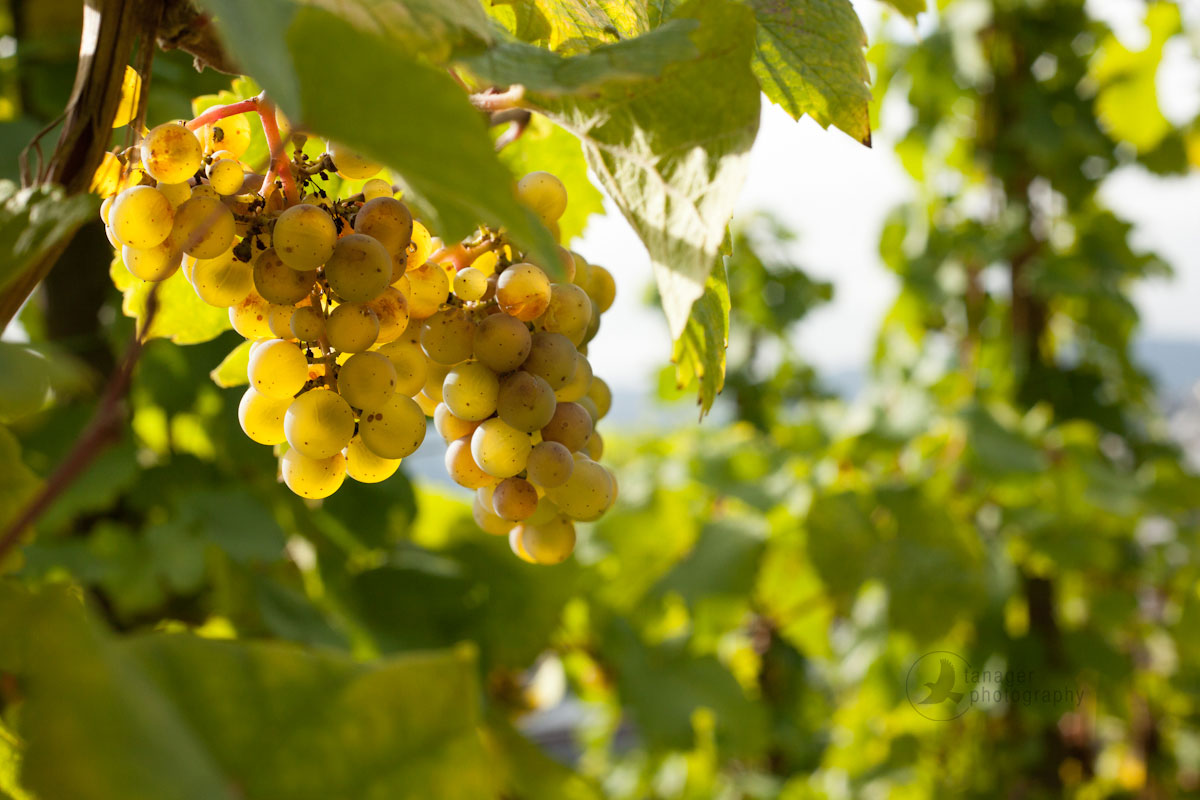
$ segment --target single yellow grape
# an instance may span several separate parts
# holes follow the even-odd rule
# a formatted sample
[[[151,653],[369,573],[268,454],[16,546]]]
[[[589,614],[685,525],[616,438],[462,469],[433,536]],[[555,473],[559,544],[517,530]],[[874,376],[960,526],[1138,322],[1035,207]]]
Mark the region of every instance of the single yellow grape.
[[[382,345],[377,351],[387,357],[393,364],[397,376],[396,391],[410,397],[420,392],[426,381],[428,372],[427,361],[419,345],[403,339],[399,339],[390,343]]]
[[[358,428],[364,443],[374,453],[385,458],[404,458],[416,451],[424,439],[426,431],[426,415],[412,398],[394,393],[384,405],[364,413]]]
[[[506,478],[517,474],[524,469],[532,445],[529,435],[512,427],[499,418],[485,420],[472,434],[471,449],[474,460],[486,473],[498,478]]]
[[[517,369],[528,358],[531,348],[531,334],[524,323],[506,314],[499,313],[488,316],[477,325],[473,343],[473,353],[476,359],[488,366],[498,373],[505,373]]]
[[[346,474],[351,478],[361,483],[378,483],[392,476],[397,471],[402,459],[389,459],[380,457],[371,451],[362,441],[361,436],[355,434],[344,450]]]
[[[522,321],[530,321],[538,317],[546,310],[551,298],[551,288],[549,279],[543,271],[535,265],[524,263],[511,265],[501,272],[497,282],[496,297],[500,307],[506,313]]]
[[[543,378],[525,371],[516,371],[504,377],[500,383],[494,406],[499,418],[515,428],[528,434],[541,429],[550,423],[555,412],[556,404],[554,391]]]
[[[352,407],[364,410],[368,410],[383,406],[395,391],[396,371],[388,357],[377,352],[368,351],[354,354],[341,366],[338,375],[338,391]]]
[[[365,201],[369,201],[381,197],[393,197],[392,185],[386,181],[378,178],[372,178],[365,183],[362,189]]]
[[[553,390],[557,390],[567,385],[575,371],[577,351],[569,339],[559,333],[537,332],[532,335],[530,353],[522,365],[523,369],[544,378]]]
[[[252,269],[249,263],[238,261],[231,250],[216,258],[196,260],[191,268],[190,278],[197,295],[205,302],[215,307],[232,307],[246,299],[253,289]]]
[[[324,267],[324,272],[330,287],[338,297],[347,302],[364,303],[374,299],[390,285],[392,270],[391,259],[385,247],[374,237],[356,233],[345,236],[338,240]]]
[[[616,288],[614,279],[610,272],[603,266],[591,265],[590,272],[586,289],[588,294],[597,304],[601,313],[607,311],[612,305],[614,301]]]
[[[150,130],[141,143],[141,161],[146,172],[155,179],[167,183],[178,183],[188,180],[201,168],[203,160],[203,149],[195,134],[180,123],[171,122],[162,124]]]
[[[413,228],[413,218],[407,206],[398,200],[388,196],[369,200],[360,208],[354,220],[354,229],[355,233],[371,236],[380,242],[390,254],[406,254],[408,245],[411,240]]]
[[[518,527],[521,547],[533,562],[542,565],[551,565],[563,562],[572,554],[576,541],[575,525],[568,519],[561,517],[539,525],[523,524]]]
[[[472,357],[475,326],[468,312],[460,308],[452,307],[439,312],[426,319],[422,324],[420,338],[422,347],[432,361],[451,366]]]
[[[588,441],[586,448],[586,454],[594,461],[600,461],[604,451],[603,439],[601,435],[598,431],[594,431]]]
[[[272,338],[273,334],[270,329],[268,317],[269,311],[269,304],[262,297],[251,289],[243,298],[229,307],[229,314],[231,325],[245,339],[265,339]],[[249,274],[249,265],[244,265],[246,269]]]
[[[220,195],[227,196],[238,194],[242,188],[245,178],[245,171],[240,163],[233,159],[224,158],[214,161],[208,166],[207,171],[210,186]]]
[[[516,524],[510,531],[508,536],[510,549],[521,560],[531,564],[537,563],[525,550],[521,540],[523,530],[525,526],[521,524]]]
[[[253,280],[256,291],[269,302],[284,305],[293,305],[309,295],[317,278],[316,271],[299,271],[286,266],[272,247],[258,253],[253,262]]]
[[[471,439],[466,436],[449,443],[444,456],[444,461],[447,472],[453,481],[466,488],[475,489],[492,485],[496,482],[496,478],[483,471],[475,461],[472,454]]]
[[[454,415],[444,403],[438,403],[433,414],[434,425],[436,429],[446,442],[454,441],[471,435],[480,422],[463,419]]]
[[[498,394],[500,385],[496,375],[491,369],[478,362],[466,362],[451,369],[444,380],[442,390],[442,401],[452,414],[461,419],[471,421],[482,421],[496,412]]]
[[[186,182],[173,184],[163,183],[160,182],[156,188],[166,196],[172,207],[176,209],[193,196],[193,187]]]
[[[313,389],[297,397],[289,407],[285,416],[284,429],[290,446],[311,458],[322,459],[340,453],[354,433],[355,422],[353,412],[345,399],[335,392],[324,389]]]
[[[135,249],[149,249],[163,243],[171,233],[175,212],[167,198],[155,188],[148,186],[133,186],[121,192],[116,198],[109,211],[109,225],[118,241]]]
[[[479,301],[487,291],[487,277],[477,269],[469,267],[457,272],[453,282],[453,288],[454,294],[464,301],[469,302]]]
[[[514,528],[514,523],[504,520],[484,505],[477,496],[472,504],[472,512],[474,520],[480,529],[487,534],[499,536],[508,534]]]
[[[246,436],[257,443],[271,446],[283,443],[286,439],[284,431],[284,420],[286,412],[291,403],[292,397],[278,398],[269,397],[258,392],[252,386],[247,388],[239,403],[238,414],[239,423]]]
[[[280,463],[281,474],[286,485],[297,495],[310,499],[321,499],[332,495],[343,484],[346,473],[345,459],[340,452],[324,458],[314,458],[306,456],[294,449],[289,449],[282,457]]]
[[[554,283],[551,288],[551,299],[546,309],[536,322],[543,330],[562,333],[575,343],[581,342],[591,320],[592,304],[586,291],[570,283]]]
[[[422,265],[426,263],[434,251],[431,235],[426,227],[419,222],[414,220],[410,244],[408,248],[409,265]]]
[[[292,268],[301,271],[313,270],[325,263],[333,253],[337,238],[337,232],[332,218],[328,212],[317,205],[302,203],[287,209],[276,220],[272,233],[273,246],[283,262]]]
[[[410,266],[405,276],[409,281],[410,289],[408,297],[410,315],[412,319],[423,320],[435,314],[447,298],[449,291],[449,280],[444,270],[437,266],[428,262],[414,262],[410,260],[410,265],[416,263],[420,265],[415,267]]]
[[[360,352],[368,349],[377,341],[379,330],[379,321],[373,311],[366,306],[355,304],[343,304],[334,308],[325,321],[325,330],[329,346],[340,352]]]
[[[389,286],[377,297],[366,304],[376,315],[379,323],[379,332],[376,343],[385,344],[393,341],[403,334],[410,322],[407,300],[402,292],[393,287]]]
[[[518,200],[535,212],[547,224],[559,219],[565,211],[568,201],[567,193],[564,185],[557,177],[550,173],[537,170],[526,175],[518,182],[517,189]]]
[[[308,379],[309,367],[307,359],[302,349],[294,343],[282,340],[273,340],[256,347],[249,359],[247,372],[250,383],[259,393],[269,397],[282,399],[293,397],[301,390]]]
[[[611,475],[603,466],[582,455],[577,455],[571,475],[561,486],[546,488],[546,496],[557,505],[564,515],[578,521],[592,521],[599,518],[610,506],[613,500],[614,483]]]
[[[172,246],[198,259],[216,258],[226,252],[233,244],[236,232],[234,218],[230,209],[218,200],[194,196],[176,209],[170,239]]]
[[[381,166],[344,146],[333,142],[327,142],[327,151],[333,161],[338,174],[345,178],[356,180],[372,178],[380,171]]]
[[[319,309],[313,306],[301,306],[292,314],[289,324],[293,336],[303,342],[317,342],[325,332],[325,318]]]
[[[164,280],[174,274],[180,266],[181,256],[172,250],[166,242],[153,248],[137,250],[126,245],[121,248],[121,257],[124,264],[130,273],[143,280],[156,282]]]
[[[538,493],[534,486],[527,480],[514,476],[502,480],[494,489],[492,503],[495,514],[506,520],[513,522],[519,522],[527,519],[533,515],[537,508],[538,502]]]
[[[574,460],[570,451],[561,443],[550,441],[543,441],[533,446],[527,459],[526,470],[528,479],[536,485],[546,488],[561,486],[569,478],[574,466]]]
[[[206,148],[210,153],[220,150],[228,151],[236,159],[240,159],[250,147],[252,139],[251,124],[246,114],[238,114],[224,118],[204,127],[204,136]]]
[[[297,306],[268,303],[268,324],[273,335],[281,339],[292,340],[296,339],[291,329],[291,320],[297,310]]]
[[[593,376],[592,380],[589,386],[586,396],[592,400],[595,405],[597,411],[596,420],[600,419],[606,416],[611,408],[612,400],[612,393],[606,382],[598,376]]]
[[[592,418],[582,405],[572,402],[559,402],[556,407],[550,420],[541,430],[542,440],[547,441],[559,442],[572,452],[583,450],[592,432],[593,426]]]
[[[555,391],[556,398],[561,402],[575,402],[585,398],[593,377],[593,373],[590,363],[585,356],[577,352],[575,356],[575,370],[567,384]]]

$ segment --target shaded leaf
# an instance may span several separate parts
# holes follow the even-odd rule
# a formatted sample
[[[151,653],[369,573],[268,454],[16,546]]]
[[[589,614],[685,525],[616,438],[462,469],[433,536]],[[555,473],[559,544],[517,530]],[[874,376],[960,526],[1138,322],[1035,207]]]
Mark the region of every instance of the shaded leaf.
[[[0,181],[0,290],[5,287],[46,258],[52,256],[67,243],[81,224],[97,216],[100,202],[99,198],[90,194],[67,196],[62,188],[57,186],[39,186],[21,189],[12,181]]]
[[[513,239],[551,269],[556,269],[555,243],[547,230],[514,197],[512,176],[499,163],[483,120],[459,85],[445,71],[413,58],[422,53],[437,61],[449,56],[442,44],[480,40],[488,24],[479,6],[466,0],[451,3],[327,3],[325,8],[284,0],[263,0],[250,4],[228,0],[205,0],[204,5],[215,13],[230,49],[243,68],[263,86],[295,124],[343,143],[396,170],[420,204],[429,210],[432,229],[447,240],[463,237],[481,223],[505,227]],[[352,58],[313,59],[314,51],[353,54]],[[428,31],[409,30],[410,21],[418,20]],[[386,12],[391,22],[376,25],[375,16]]]

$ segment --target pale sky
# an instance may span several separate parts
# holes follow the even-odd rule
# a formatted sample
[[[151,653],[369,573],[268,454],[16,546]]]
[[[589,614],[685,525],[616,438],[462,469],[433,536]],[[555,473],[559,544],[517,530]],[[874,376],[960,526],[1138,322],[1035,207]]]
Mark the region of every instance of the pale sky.
[[[797,123],[764,98],[762,125],[751,155],[748,178],[738,203],[737,214],[767,208],[799,232],[795,260],[813,275],[835,283],[835,299],[802,324],[797,340],[802,354],[820,368],[838,370],[862,368],[870,357],[878,322],[895,295],[897,280],[880,264],[877,241],[887,211],[911,195],[913,184],[892,153],[897,134],[903,127],[906,108],[901,104],[885,105],[882,129],[874,133],[875,146],[868,150],[836,130],[825,131],[806,117]],[[1200,339],[1200,174],[1162,180],[1131,168],[1113,174],[1102,191],[1102,197],[1119,215],[1135,223],[1134,245],[1157,248],[1177,269],[1174,282],[1158,281],[1140,286],[1134,296],[1143,318],[1143,336]],[[588,354],[597,372],[615,387],[644,393],[652,387],[646,379],[669,360],[670,343],[663,314],[642,302],[651,276],[648,254],[620,213],[609,204],[607,216],[593,218],[584,236],[572,243],[586,258],[609,267],[617,280],[618,296]],[[1169,45],[1157,82],[1165,116],[1178,123],[1192,119],[1200,105],[1200,66],[1188,43],[1177,37]],[[1130,0],[1090,0],[1088,9],[1114,26],[1126,47],[1140,48],[1145,36],[1139,19],[1146,5]],[[890,35],[915,35],[911,27],[900,19],[881,20],[881,6],[873,0],[855,2],[870,36],[886,23]],[[1200,0],[1186,0],[1180,5],[1193,28],[1200,26]]]

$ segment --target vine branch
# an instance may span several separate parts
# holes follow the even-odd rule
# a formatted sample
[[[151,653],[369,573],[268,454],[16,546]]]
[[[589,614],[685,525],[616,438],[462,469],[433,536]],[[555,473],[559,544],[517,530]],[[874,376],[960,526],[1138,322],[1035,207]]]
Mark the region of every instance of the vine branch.
[[[103,451],[120,439],[124,424],[122,401],[128,391],[133,371],[143,351],[147,333],[157,313],[159,284],[154,284],[148,296],[144,320],[139,330],[135,332],[120,364],[106,385],[95,414],[69,453],[39,491],[8,525],[0,536],[0,565],[18,544],[24,533]]]

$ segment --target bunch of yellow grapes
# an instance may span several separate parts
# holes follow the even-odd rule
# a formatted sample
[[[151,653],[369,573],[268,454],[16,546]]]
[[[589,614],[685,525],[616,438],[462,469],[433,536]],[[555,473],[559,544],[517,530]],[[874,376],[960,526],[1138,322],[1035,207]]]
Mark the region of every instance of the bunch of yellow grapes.
[[[613,474],[598,462],[604,446],[594,424],[608,412],[612,398],[605,381],[594,375],[585,352],[616,292],[611,273],[560,247],[559,282],[525,259],[501,234],[482,228],[465,242],[445,248],[396,196],[392,185],[377,177],[380,166],[333,143],[313,162],[297,150],[290,165],[294,198],[241,162],[252,136],[244,113],[199,127],[171,122],[150,130],[123,169],[123,187],[100,208],[110,238],[129,272],[144,281],[162,281],[181,269],[200,300],[227,309],[234,329],[251,342],[247,389],[238,407],[241,426],[251,440],[277,448],[282,481],[297,495],[316,500],[333,494],[345,480],[385,481],[425,439],[428,417],[447,443],[444,463],[453,481],[475,491],[473,515],[488,534],[507,535],[513,552],[532,563],[559,563],[575,549],[575,522],[596,520],[614,503],[618,489]],[[516,186],[517,196],[554,231],[568,201],[564,185],[550,173],[527,174]],[[316,181],[328,168],[365,185],[352,197],[330,198]]]

